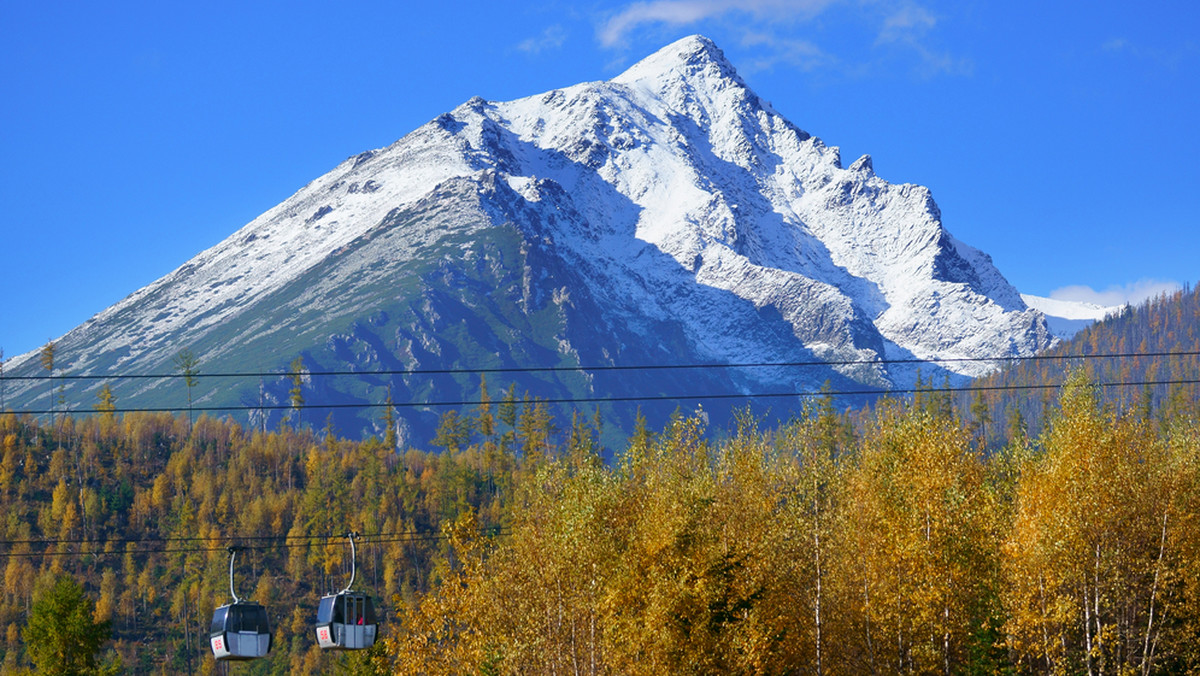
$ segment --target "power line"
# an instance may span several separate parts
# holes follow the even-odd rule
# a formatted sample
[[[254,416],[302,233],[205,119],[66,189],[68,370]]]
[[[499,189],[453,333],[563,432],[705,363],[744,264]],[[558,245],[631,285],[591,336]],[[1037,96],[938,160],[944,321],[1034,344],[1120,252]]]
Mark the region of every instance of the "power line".
[[[790,368],[840,366],[937,364],[1060,360],[1116,359],[1200,356],[1200,350],[1060,355],[1044,354],[1025,356],[898,358],[835,360],[826,361],[818,360],[774,362],[749,362],[623,365],[531,366],[468,368],[351,370],[313,371],[287,371],[192,373],[193,378],[245,378],[378,376],[457,375],[511,373],[598,372],[758,368]],[[46,381],[160,379],[185,378],[186,374],[177,372],[165,374],[116,373],[103,375],[93,374],[69,375],[0,375],[0,381]]]
[[[752,400],[763,399],[859,396],[883,396],[913,394],[925,392],[940,393],[962,393],[1004,391],[1024,391],[1058,389],[1062,383],[1042,383],[1038,384],[975,385],[956,387],[944,387],[838,390],[816,390],[776,392],[677,394],[577,397],[558,397],[512,400],[513,405],[560,404],[596,404],[665,401]],[[422,408],[479,406],[485,403],[482,399],[465,399],[427,402],[354,402],[292,405],[288,404],[142,407],[136,408],[114,408],[106,411],[71,409],[28,409],[5,411],[19,415],[133,413],[232,412],[359,409],[392,407],[397,408]],[[1103,388],[1190,385],[1200,384],[1200,379],[1174,379],[1101,382],[1092,385]],[[505,401],[492,398],[487,403],[497,405]]]

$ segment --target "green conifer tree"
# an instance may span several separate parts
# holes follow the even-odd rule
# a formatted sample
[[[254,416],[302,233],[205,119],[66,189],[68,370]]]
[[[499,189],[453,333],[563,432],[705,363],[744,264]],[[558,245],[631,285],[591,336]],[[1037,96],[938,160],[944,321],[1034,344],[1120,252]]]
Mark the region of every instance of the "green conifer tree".
[[[185,348],[176,355],[173,360],[176,370],[183,377],[186,388],[187,386],[188,400],[189,430],[192,425],[193,389],[198,383],[198,379],[199,371],[198,367],[199,361],[195,354],[189,349]]]
[[[298,356],[290,363],[288,377],[291,382],[291,387],[289,390],[289,401],[292,408],[293,427],[299,430],[301,412],[304,402],[302,391],[304,365],[302,356]]]
[[[94,602],[86,596],[83,589],[72,577],[64,575],[57,578],[51,587],[42,593],[32,606],[23,636],[29,655],[39,674],[115,674],[120,672],[121,664],[111,664],[106,667],[100,667],[96,655],[111,636],[111,621],[94,621]]]

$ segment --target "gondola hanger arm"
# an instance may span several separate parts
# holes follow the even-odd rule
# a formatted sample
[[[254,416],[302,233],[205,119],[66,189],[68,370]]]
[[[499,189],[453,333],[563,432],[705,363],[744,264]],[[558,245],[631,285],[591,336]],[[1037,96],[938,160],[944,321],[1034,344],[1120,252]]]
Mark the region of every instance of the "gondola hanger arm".
[[[356,574],[356,553],[355,540],[361,535],[356,531],[346,532],[345,537],[349,538],[351,549],[352,563],[350,580],[347,586],[339,593],[347,593],[352,589]]]

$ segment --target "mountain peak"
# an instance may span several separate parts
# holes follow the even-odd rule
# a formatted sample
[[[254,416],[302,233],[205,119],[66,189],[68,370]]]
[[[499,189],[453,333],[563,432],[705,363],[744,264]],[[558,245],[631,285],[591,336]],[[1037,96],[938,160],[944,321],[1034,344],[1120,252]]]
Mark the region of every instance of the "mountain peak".
[[[710,39],[701,35],[691,35],[668,45],[640,61],[615,78],[614,82],[630,85],[636,83],[648,84],[652,82],[660,84],[678,78],[690,80],[730,80],[744,87],[743,82],[720,48]]]
[[[917,379],[916,367],[889,366],[893,360],[1031,355],[1051,342],[1042,314],[1028,309],[985,254],[952,238],[927,188],[889,183],[875,175],[868,155],[843,170],[836,150],[801,132],[752,92],[712,40],[692,35],[660,49],[609,82],[588,83],[504,103],[475,98],[386,148],[345,161],[223,241],[55,342],[72,375],[169,371],[173,355],[185,344],[203,361],[206,372],[253,373],[285,368],[299,355],[312,370],[413,375],[323,380],[313,394],[340,408],[338,428],[380,434],[371,406],[389,392],[408,401],[462,401],[476,394],[445,374],[489,368],[574,364],[584,373],[551,383],[514,371],[509,387],[560,400],[674,391],[711,393],[801,391],[830,381],[834,388],[908,386]],[[753,373],[624,376],[616,383],[584,367],[591,365],[789,363],[814,360],[834,362],[825,370],[755,369]],[[279,378],[231,387],[208,381],[196,400],[242,410],[258,401],[255,424],[273,424],[269,410],[287,399],[293,385],[281,369]],[[183,404],[180,388],[166,378],[160,384],[122,383],[115,394],[132,406]],[[430,438],[438,415],[415,408],[401,415],[413,439]],[[36,406],[43,389],[12,381],[8,402]],[[60,393],[85,410],[98,384],[80,382]],[[41,372],[34,352],[4,370],[21,378]],[[959,362],[946,376],[979,375],[989,362]],[[612,408],[620,427],[635,420],[631,408]]]

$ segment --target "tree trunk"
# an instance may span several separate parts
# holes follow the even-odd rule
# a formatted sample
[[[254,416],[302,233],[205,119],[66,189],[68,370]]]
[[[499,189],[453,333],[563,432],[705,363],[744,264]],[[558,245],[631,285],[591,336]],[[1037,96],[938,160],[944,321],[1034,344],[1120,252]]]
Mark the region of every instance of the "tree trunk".
[[[1144,676],[1148,676],[1153,662],[1153,650],[1151,640],[1155,616],[1155,604],[1160,575],[1161,567],[1165,549],[1165,542],[1169,511],[1165,510],[1163,517],[1160,535],[1160,547],[1156,563],[1149,605],[1148,618],[1143,647],[1141,671]]]

